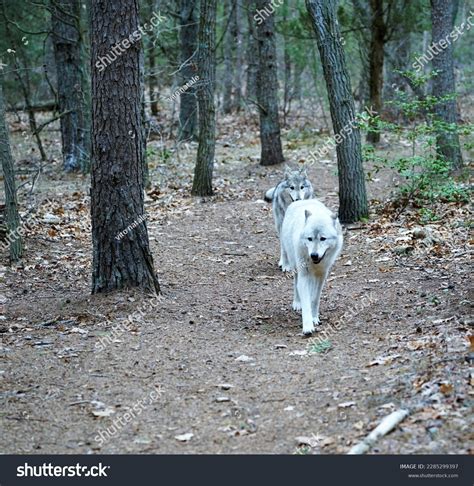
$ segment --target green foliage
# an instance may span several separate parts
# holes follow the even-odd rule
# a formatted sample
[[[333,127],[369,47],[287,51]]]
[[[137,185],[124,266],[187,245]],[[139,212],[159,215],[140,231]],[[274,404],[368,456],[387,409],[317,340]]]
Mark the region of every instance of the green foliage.
[[[327,352],[332,346],[331,341],[327,339],[321,341],[317,343],[312,343],[309,350],[310,353],[317,353],[319,354]]]
[[[469,187],[462,180],[451,175],[452,162],[440,156],[436,151],[436,136],[440,131],[453,133],[457,132],[462,136],[467,136],[473,133],[473,126],[466,125],[461,128],[454,124],[448,124],[437,119],[434,113],[437,104],[453,99],[454,95],[438,98],[429,95],[422,99],[415,99],[406,92],[397,91],[396,99],[389,102],[399,109],[405,119],[398,123],[386,123],[378,117],[366,117],[360,125],[366,131],[374,130],[388,132],[405,141],[409,148],[409,154],[402,154],[392,159],[379,155],[371,145],[363,147],[364,160],[371,163],[374,171],[368,173],[369,181],[382,167],[389,167],[395,170],[401,177],[401,182],[398,188],[397,198],[405,207],[409,204],[422,208],[419,215],[424,222],[432,221],[437,217],[433,209],[436,202],[456,202],[465,203],[469,201]],[[410,79],[413,84],[421,86],[437,73],[419,75],[413,72],[403,72],[402,75]]]
[[[297,455],[306,455],[311,454],[311,447],[307,446],[302,446],[297,448],[294,454]]]

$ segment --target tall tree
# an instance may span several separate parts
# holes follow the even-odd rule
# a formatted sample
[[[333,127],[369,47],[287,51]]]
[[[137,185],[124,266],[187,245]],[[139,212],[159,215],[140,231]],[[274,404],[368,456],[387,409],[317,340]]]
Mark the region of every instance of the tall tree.
[[[382,97],[383,81],[384,59],[384,49],[387,36],[387,27],[385,22],[384,7],[384,0],[370,0],[371,14],[371,35],[369,61],[369,93],[371,109],[380,115],[382,109]],[[380,142],[380,131],[375,130],[368,132],[367,141],[374,143]]]
[[[138,0],[94,0],[91,4],[91,18],[92,98],[92,141],[91,205],[93,262],[92,289],[94,293],[129,287],[139,287],[158,292],[159,285],[153,264],[144,214],[142,116],[141,109],[143,82],[143,57],[141,53],[141,43],[135,36],[139,31]],[[96,62],[111,53],[119,44],[121,52],[106,68],[96,69]],[[126,229],[140,220],[137,227]]]
[[[242,55],[242,40],[241,23],[242,7],[240,1],[236,0],[226,0],[225,7],[226,17],[228,17],[228,26],[225,33],[224,42],[224,78],[223,109],[224,113],[230,113],[239,110],[242,96],[241,89]]]
[[[235,49],[234,26],[236,22],[236,6],[237,0],[226,0],[224,4],[224,12],[225,16],[228,20],[228,25],[225,33],[224,42],[224,70],[223,103],[223,113],[230,113],[233,109],[233,91],[235,66],[234,59]]]
[[[254,16],[255,12],[255,0],[248,0],[247,11],[248,30],[247,34],[246,57],[247,68],[246,77],[246,98],[251,102],[255,102],[257,97],[257,87],[258,65],[258,46],[256,28]]]
[[[181,0],[180,7],[180,60],[181,64],[180,75],[180,82],[183,87],[190,79],[196,75],[197,69],[197,46],[198,24],[196,12],[197,12],[198,4],[197,0]],[[197,131],[197,115],[198,111],[195,85],[192,85],[180,95],[180,110],[179,119],[180,127],[179,140],[185,140],[193,139]]]
[[[148,87],[150,99],[150,111],[153,116],[158,116],[158,100],[159,96],[158,91],[158,80],[156,62],[156,56],[157,54],[155,46],[155,39],[154,35],[148,35],[147,40],[147,49],[148,66],[149,70],[147,78],[148,80]],[[147,0],[147,7],[146,12],[150,19],[155,10],[155,0]]]
[[[20,224],[15,179],[14,166],[5,114],[5,104],[3,94],[3,76],[0,74],[0,156],[4,179],[5,193],[5,208],[7,232],[7,239],[10,244],[10,261],[16,261],[21,258],[23,251],[23,246],[21,234],[19,232]]]
[[[80,24],[81,6],[80,0],[51,0],[52,6],[52,33],[57,79],[58,104],[61,115],[60,121],[62,145],[63,167],[66,172],[77,171],[85,166],[88,156],[87,137],[88,131],[85,101],[86,97],[83,67]]]
[[[342,222],[349,223],[368,216],[368,210],[364,173],[362,162],[360,133],[355,124],[355,109],[350,80],[346,64],[343,47],[341,43],[341,35],[336,16],[337,0],[306,0],[306,5],[311,18],[316,37],[328,93],[332,121],[335,135],[338,164],[339,192],[339,216]]]
[[[456,130],[457,118],[456,102],[452,95],[456,93],[452,43],[447,41],[452,30],[454,19],[454,3],[450,0],[431,0],[432,34],[432,43],[442,48],[435,54],[432,60],[432,65],[437,74],[433,80],[432,95],[438,99],[435,109],[435,113],[438,119],[446,124],[446,128],[438,132],[436,141],[438,153],[451,163],[452,168],[456,170],[461,168],[463,164],[462,155],[460,147],[459,136]],[[445,98],[451,94],[450,100]]]
[[[22,93],[24,100],[24,108],[28,115],[29,128],[36,142],[41,158],[42,162],[47,162],[47,157],[40,135],[40,130],[37,123],[32,98],[32,82],[30,74],[33,70],[30,64],[29,51],[24,44],[19,38],[22,34],[18,28],[16,23],[8,18],[7,13],[7,2],[0,2],[5,28],[6,37],[13,55],[12,57],[13,61],[15,78],[17,79],[17,85]]]
[[[217,0],[201,0],[201,9],[198,39],[199,46],[198,55],[199,86],[198,91],[199,126],[199,142],[192,190],[192,194],[196,196],[207,196],[212,195],[212,178],[214,165],[216,121],[215,116],[215,103],[214,99],[215,87],[216,65],[216,18]]]
[[[236,0],[235,9],[235,15],[233,24],[231,26],[235,47],[235,60],[234,81],[233,98],[232,109],[238,111],[241,109],[242,101],[243,67],[244,58],[243,37],[243,23],[242,19],[243,15],[243,7],[240,1]]]
[[[264,18],[256,21],[257,25],[258,59],[257,92],[257,96],[260,119],[261,158],[260,164],[266,166],[282,163],[284,160],[282,149],[279,116],[278,95],[277,56],[276,49],[274,12]],[[267,0],[255,0],[256,12],[264,10],[268,5]]]

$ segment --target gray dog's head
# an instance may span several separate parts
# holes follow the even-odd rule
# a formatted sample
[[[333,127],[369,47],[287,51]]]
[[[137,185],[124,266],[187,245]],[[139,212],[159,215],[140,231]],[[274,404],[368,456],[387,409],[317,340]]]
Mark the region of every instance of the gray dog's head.
[[[290,197],[293,202],[298,200],[309,199],[313,197],[313,189],[311,183],[308,179],[306,169],[302,167],[300,169],[292,170],[287,166],[285,170],[284,181],[284,185],[285,191]]]

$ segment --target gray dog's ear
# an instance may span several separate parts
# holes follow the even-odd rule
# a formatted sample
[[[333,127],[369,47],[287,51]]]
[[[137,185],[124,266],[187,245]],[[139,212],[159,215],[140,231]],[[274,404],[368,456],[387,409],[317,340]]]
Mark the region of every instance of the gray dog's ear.
[[[307,221],[307,219],[313,214],[310,211],[306,210],[305,211],[305,221]]]
[[[300,175],[306,178],[307,176],[307,171],[305,166],[301,166],[299,169],[299,171]]]
[[[292,171],[290,167],[287,165],[286,164],[285,169],[284,175],[285,179],[288,179],[291,175]]]

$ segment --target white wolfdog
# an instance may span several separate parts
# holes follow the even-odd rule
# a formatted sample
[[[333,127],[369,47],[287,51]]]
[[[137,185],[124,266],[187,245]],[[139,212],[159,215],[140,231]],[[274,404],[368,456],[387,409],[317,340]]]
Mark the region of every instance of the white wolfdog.
[[[282,225],[280,238],[281,246],[282,271],[292,271],[294,276],[294,293],[293,308],[298,311],[302,311],[303,334],[307,335],[312,333],[319,322],[319,309],[321,292],[329,272],[341,250],[343,242],[342,229],[338,219],[324,204],[315,199],[293,202],[288,208]]]

